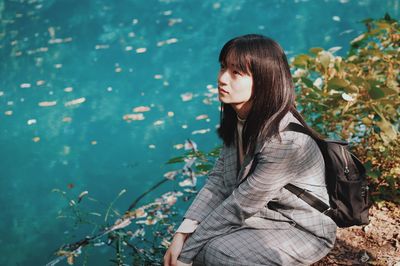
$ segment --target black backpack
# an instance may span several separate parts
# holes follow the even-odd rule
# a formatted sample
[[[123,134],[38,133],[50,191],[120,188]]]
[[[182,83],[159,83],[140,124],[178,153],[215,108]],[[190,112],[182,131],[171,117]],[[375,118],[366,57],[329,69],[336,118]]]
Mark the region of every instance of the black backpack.
[[[311,135],[306,128],[299,124],[290,122],[284,131],[294,131],[306,134],[314,139],[318,145],[324,157],[327,189],[329,196],[329,206],[310,193],[292,184],[287,185],[284,187],[293,193],[313,207],[332,218],[339,227],[347,227],[355,225],[365,225],[369,223],[368,212],[372,204],[370,198],[369,189],[366,178],[366,172],[365,168],[356,156],[349,151],[348,143],[344,141],[330,140],[318,140]]]

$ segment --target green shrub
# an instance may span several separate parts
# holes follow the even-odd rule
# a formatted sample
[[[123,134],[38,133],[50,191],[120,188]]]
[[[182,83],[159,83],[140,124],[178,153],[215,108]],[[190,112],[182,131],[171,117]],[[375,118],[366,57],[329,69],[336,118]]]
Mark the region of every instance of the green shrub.
[[[363,21],[368,30],[353,40],[347,56],[343,57],[334,55],[336,48],[332,48],[327,51],[321,48],[311,48],[309,54],[301,54],[295,57],[291,63],[294,69],[293,76],[297,86],[299,109],[309,121],[314,128],[324,135],[333,138],[340,138],[351,142],[353,152],[362,159],[367,168],[375,199],[387,199],[399,202],[400,153],[399,132],[400,91],[399,87],[400,53],[400,34],[398,22],[386,15],[383,19],[376,20],[368,19]]]

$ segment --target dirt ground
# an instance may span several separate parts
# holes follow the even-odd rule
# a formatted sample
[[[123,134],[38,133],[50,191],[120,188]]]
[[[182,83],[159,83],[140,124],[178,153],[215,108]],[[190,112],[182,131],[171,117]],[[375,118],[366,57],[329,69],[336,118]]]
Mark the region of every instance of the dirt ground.
[[[387,202],[383,202],[373,206],[370,210],[370,224],[366,226],[355,226],[348,228],[339,228],[337,234],[337,240],[334,249],[323,259],[312,266],[339,265],[381,265],[400,266],[400,206]]]

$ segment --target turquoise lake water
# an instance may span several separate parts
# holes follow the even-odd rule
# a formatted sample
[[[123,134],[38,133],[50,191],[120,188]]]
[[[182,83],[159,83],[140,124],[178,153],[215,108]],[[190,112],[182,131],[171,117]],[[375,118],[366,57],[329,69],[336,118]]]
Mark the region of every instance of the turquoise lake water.
[[[199,149],[208,151],[220,144],[215,132],[219,119],[219,104],[215,90],[219,51],[225,42],[235,36],[248,33],[260,33],[271,37],[280,43],[290,58],[315,46],[327,49],[338,46],[344,47],[335,54],[345,55],[349,42],[364,30],[361,19],[382,17],[387,12],[398,20],[400,0],[359,0],[303,1],[299,0],[241,1],[180,0],[116,1],[95,0],[89,1],[66,0],[60,1],[9,0],[0,2],[0,170],[0,265],[43,265],[50,261],[55,250],[67,241],[79,240],[86,233],[71,235],[69,220],[57,218],[58,211],[66,207],[66,201],[52,189],[60,189],[73,196],[87,190],[90,196],[105,203],[110,203],[123,188],[127,191],[116,203],[116,208],[123,212],[135,198],[163,178],[163,174],[180,166],[164,164],[168,159],[185,153],[177,144],[183,144],[189,138],[197,143]],[[109,247],[92,249],[88,265],[111,265],[107,260],[113,256]],[[171,180],[142,200],[143,204],[167,191],[177,188]]]

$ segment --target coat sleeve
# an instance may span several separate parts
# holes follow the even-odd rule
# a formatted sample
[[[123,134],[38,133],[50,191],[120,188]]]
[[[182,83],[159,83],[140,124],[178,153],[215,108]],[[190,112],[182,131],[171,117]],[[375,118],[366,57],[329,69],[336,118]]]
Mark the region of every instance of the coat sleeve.
[[[219,206],[227,196],[226,188],[223,180],[224,164],[224,154],[225,146],[223,146],[217,159],[212,170],[208,173],[208,177],[205,184],[196,196],[189,208],[184,215],[184,218],[186,218],[200,222],[202,222],[207,215],[213,210]]]
[[[176,231],[177,234],[177,232],[186,233],[191,233],[195,231],[198,225],[198,223],[197,221],[186,218],[185,218],[181,224]]]
[[[218,236],[226,234],[239,227],[244,224],[244,220],[255,214],[263,208],[272,198],[276,197],[281,189],[293,179],[297,155],[299,152],[299,145],[292,140],[283,139],[281,144],[273,138],[260,152],[258,162],[254,170],[240,186],[233,190],[232,194],[228,197],[207,216],[202,223],[200,223],[195,232],[187,239],[179,256],[178,260],[185,263],[190,263],[208,241]]]

